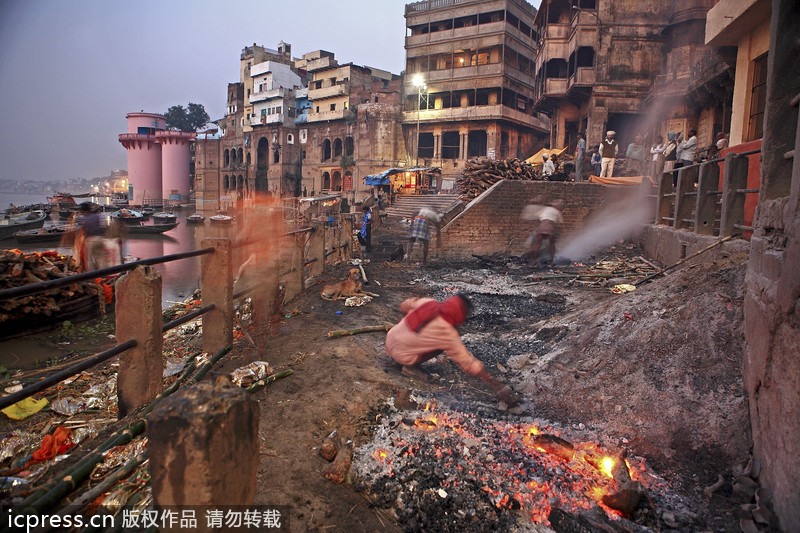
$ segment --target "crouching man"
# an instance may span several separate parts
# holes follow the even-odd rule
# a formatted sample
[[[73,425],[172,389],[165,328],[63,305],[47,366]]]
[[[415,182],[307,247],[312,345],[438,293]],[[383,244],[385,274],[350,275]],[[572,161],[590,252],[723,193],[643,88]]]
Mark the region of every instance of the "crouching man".
[[[479,378],[484,381],[498,399],[504,402],[511,408],[521,402],[512,389],[489,374],[482,362],[473,356],[465,347],[456,328],[466,320],[471,306],[467,297],[463,295],[455,295],[442,302],[429,298],[410,298],[401,303],[400,309],[406,316],[388,332],[385,344],[387,353],[402,367],[402,374],[423,381],[429,381],[429,375],[420,367],[423,363],[435,357],[443,352],[466,373]]]

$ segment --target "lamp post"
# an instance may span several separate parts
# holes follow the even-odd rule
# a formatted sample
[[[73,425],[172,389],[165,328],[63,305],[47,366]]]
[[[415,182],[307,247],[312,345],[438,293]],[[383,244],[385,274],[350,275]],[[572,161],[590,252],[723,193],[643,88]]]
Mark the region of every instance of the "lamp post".
[[[415,153],[415,166],[419,166],[419,147],[420,125],[420,116],[422,96],[423,93],[427,87],[421,74],[417,72],[412,79],[412,85],[418,89],[418,104],[417,117],[416,130]]]

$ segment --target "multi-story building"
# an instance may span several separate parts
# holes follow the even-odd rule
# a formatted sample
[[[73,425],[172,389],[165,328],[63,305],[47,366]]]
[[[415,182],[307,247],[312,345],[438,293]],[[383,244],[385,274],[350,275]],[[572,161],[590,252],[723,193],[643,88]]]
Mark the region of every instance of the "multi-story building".
[[[617,131],[617,139],[624,148],[638,133],[649,134],[649,143],[655,136],[697,129],[699,145],[710,145],[716,133],[726,130],[730,115],[731,57],[726,50],[714,50],[704,45],[705,16],[715,0],[689,0],[682,2],[607,0],[543,0],[534,25],[541,44],[536,57],[536,108],[551,116],[551,145],[575,147],[577,132],[585,131],[590,145],[600,143],[608,129]]]
[[[276,53],[255,45],[245,48],[241,56],[240,82],[229,84],[226,115],[215,122],[220,128],[220,137],[198,139],[196,150],[195,186],[198,209],[217,210],[240,206],[259,193],[281,196],[296,196],[323,191],[343,191],[353,199],[370,188],[364,184],[363,176],[380,172],[405,160],[399,124],[401,83],[399,76],[378,69],[351,64],[339,65],[332,53],[321,50],[307,54],[290,65],[285,61],[291,46],[282,42]],[[306,88],[306,75],[312,78]]]
[[[399,76],[376,68],[355,65],[351,63],[339,65],[333,53],[319,50],[305,55],[294,64],[299,69],[307,71],[310,77],[307,97],[310,107],[301,120],[302,124],[298,132],[303,152],[303,188],[308,191],[343,191],[353,199],[368,189],[363,180],[363,176],[378,173],[405,160],[399,126],[401,82]]]
[[[537,10],[524,0],[427,0],[408,4],[405,8],[407,35],[405,42],[406,56],[405,99],[402,121],[409,154],[408,165],[441,166],[443,178],[458,176],[466,159],[482,156],[500,159],[529,157],[548,135],[547,120],[535,111],[534,70],[533,60],[537,45],[532,26]]]

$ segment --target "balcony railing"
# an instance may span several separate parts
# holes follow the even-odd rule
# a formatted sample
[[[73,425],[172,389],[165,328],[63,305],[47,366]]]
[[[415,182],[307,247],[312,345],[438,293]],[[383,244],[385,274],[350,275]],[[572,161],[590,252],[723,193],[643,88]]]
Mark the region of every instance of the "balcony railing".
[[[258,116],[251,118],[250,125],[253,126],[270,124],[283,123],[285,114],[271,114],[263,116]]]
[[[423,123],[428,122],[452,122],[470,120],[507,120],[529,125],[533,122],[538,124],[534,117],[523,112],[498,104],[494,105],[459,107],[423,110],[419,112],[419,121]],[[418,115],[416,111],[404,111],[402,119],[404,124],[416,124]]]
[[[308,98],[313,101],[314,100],[345,95],[349,93],[349,83],[345,83],[317,89],[309,88],[308,94]]]
[[[266,100],[272,98],[277,98],[285,96],[286,90],[285,88],[278,88],[274,89],[257,92],[252,93],[250,97],[250,103],[253,103]]]
[[[405,14],[407,15],[412,13],[428,11],[429,10],[449,7],[474,1],[475,0],[425,0],[405,5]]]
[[[569,79],[568,87],[579,86],[592,86],[595,82],[595,71],[594,67],[578,67],[576,71]]]
[[[445,42],[455,39],[472,38],[479,36],[483,38],[488,35],[502,33],[506,28],[506,21],[499,21],[490,23],[478,24],[471,26],[431,32],[423,34],[414,35],[406,37],[406,46],[415,46]]]
[[[499,75],[503,73],[503,65],[500,63],[491,63],[489,64],[465,67],[452,68],[440,70],[433,70],[422,74],[430,87],[436,82],[444,82],[456,80],[472,78],[477,76],[494,75]],[[406,83],[406,89],[409,94],[416,93],[416,88],[410,83]],[[436,84],[439,86],[443,84]]]
[[[345,110],[341,110],[328,111],[316,112],[309,112],[308,117],[307,123],[316,122],[328,120],[336,120],[344,118]]]

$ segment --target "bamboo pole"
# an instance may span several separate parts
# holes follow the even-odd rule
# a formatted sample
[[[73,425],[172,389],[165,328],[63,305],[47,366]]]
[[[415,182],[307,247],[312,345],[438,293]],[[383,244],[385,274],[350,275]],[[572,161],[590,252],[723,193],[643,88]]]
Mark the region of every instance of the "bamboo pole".
[[[127,444],[144,431],[145,427],[145,416],[151,412],[161,399],[172,394],[184,383],[194,383],[203,377],[217,361],[230,351],[231,346],[227,346],[215,354],[207,361],[192,375],[196,368],[195,360],[193,356],[184,373],[169,387],[153,399],[151,403],[138,412],[138,418],[123,429],[118,430],[86,456],[61,475],[60,479],[31,493],[19,506],[23,513],[29,511],[40,513],[53,507],[88,477],[95,466],[102,461],[104,452],[116,446]]]
[[[327,338],[335,338],[357,334],[361,333],[383,331],[389,331],[394,325],[387,323],[383,325],[366,326],[348,330],[332,330],[327,333]]]
[[[721,239],[697,252],[686,257],[669,266],[666,267],[634,283],[633,285],[638,287],[639,285],[643,284],[664,273],[684,263],[689,260],[709,251],[714,248],[730,240],[739,235],[731,235]]]

